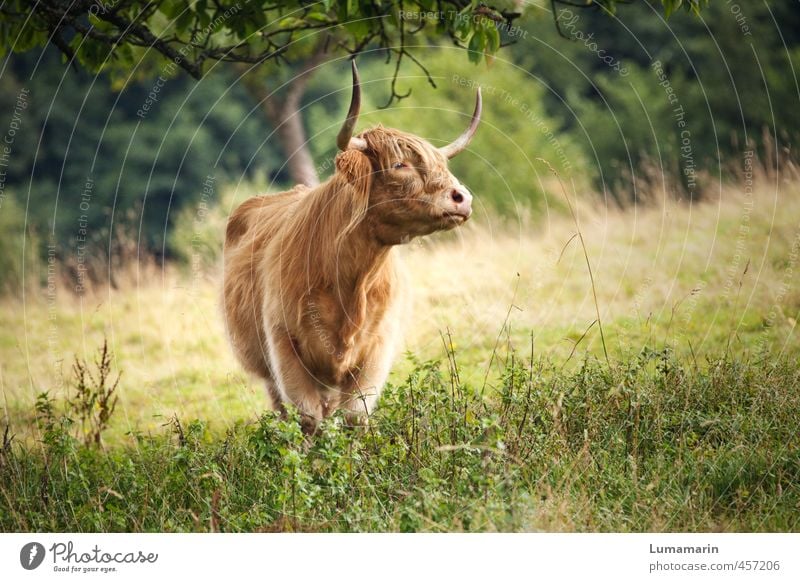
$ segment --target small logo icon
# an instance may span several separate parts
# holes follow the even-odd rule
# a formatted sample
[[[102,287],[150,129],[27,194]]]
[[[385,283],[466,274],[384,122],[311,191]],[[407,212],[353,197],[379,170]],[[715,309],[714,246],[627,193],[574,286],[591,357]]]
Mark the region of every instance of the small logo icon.
[[[30,542],[23,546],[20,552],[20,562],[23,568],[27,570],[33,570],[40,566],[45,557],[45,549],[43,545],[37,542]]]

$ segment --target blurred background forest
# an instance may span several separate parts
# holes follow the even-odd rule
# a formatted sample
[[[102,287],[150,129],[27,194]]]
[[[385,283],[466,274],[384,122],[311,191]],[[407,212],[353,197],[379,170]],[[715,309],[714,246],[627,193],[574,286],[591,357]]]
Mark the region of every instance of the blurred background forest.
[[[800,131],[799,89],[793,66],[800,64],[800,10],[794,2],[738,4],[714,1],[697,17],[680,11],[665,20],[657,3],[641,2],[621,7],[614,18],[596,10],[562,9],[556,25],[550,12],[534,4],[502,36],[506,46],[490,62],[470,63],[463,52],[444,41],[416,49],[416,56],[430,72],[430,80],[412,60],[403,61],[394,91],[411,94],[387,107],[395,64],[385,64],[385,50],[367,51],[358,58],[366,97],[359,128],[379,122],[411,131],[442,144],[459,134],[470,111],[476,84],[483,85],[485,120],[469,151],[452,162],[454,172],[476,195],[482,211],[534,223],[565,209],[552,178],[534,158],[547,158],[579,194],[614,208],[646,203],[654,182],[678,199],[695,199],[714,194],[720,183],[741,178],[746,150],[768,166],[777,158],[789,156]],[[211,265],[221,249],[221,225],[209,219],[199,227],[197,218],[219,205],[223,218],[237,196],[288,188],[296,181],[267,108],[257,98],[260,88],[246,85],[236,67],[215,66],[199,81],[177,71],[159,81],[159,71],[147,69],[137,77],[94,75],[79,67],[68,67],[55,48],[5,55],[0,106],[8,125],[22,90],[26,96],[6,171],[0,210],[0,288],[16,292],[22,283],[24,267],[45,283],[45,258],[55,255],[73,281],[80,262],[91,280],[102,281],[109,275],[108,267],[134,259],[189,261],[191,243]],[[316,172],[322,180],[330,174],[337,132],[349,101],[348,62],[340,58],[319,64],[309,75],[298,107]],[[682,157],[683,130],[674,110],[682,106],[692,142],[689,156]],[[145,112],[141,109],[156,88],[158,97]],[[679,101],[671,102],[668,87]]]
[[[798,325],[800,318],[800,168],[794,148],[800,136],[800,2],[795,1],[615,0],[352,0],[10,0],[0,3],[0,378],[0,530],[29,531],[800,531],[800,393]],[[401,246],[415,302],[380,405],[367,428],[345,431],[336,417],[310,447],[294,419],[271,416],[262,386],[242,369],[231,352],[219,307],[223,237],[227,216],[245,198],[328,178],[351,94],[349,55],[357,53],[364,100],[356,131],[382,122],[444,145],[463,132],[473,110],[476,86],[483,91],[483,119],[471,146],[450,162],[451,171],[474,193],[473,215],[467,225]]]

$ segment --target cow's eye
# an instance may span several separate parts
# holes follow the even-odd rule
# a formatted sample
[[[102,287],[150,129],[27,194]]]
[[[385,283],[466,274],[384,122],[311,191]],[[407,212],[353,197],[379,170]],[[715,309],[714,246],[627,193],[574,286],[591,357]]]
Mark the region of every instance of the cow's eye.
[[[408,168],[409,166],[407,163],[400,161],[392,163],[392,168],[395,169],[399,169]]]

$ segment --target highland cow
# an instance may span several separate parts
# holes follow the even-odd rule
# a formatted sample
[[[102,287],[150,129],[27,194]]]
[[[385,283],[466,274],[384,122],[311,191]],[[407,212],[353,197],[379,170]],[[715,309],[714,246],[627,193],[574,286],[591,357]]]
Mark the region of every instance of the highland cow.
[[[263,379],[274,407],[280,411],[290,402],[300,411],[304,431],[313,432],[320,421],[341,408],[352,422],[365,421],[375,405],[388,374],[400,338],[407,291],[393,248],[418,236],[455,228],[470,218],[472,194],[449,172],[446,161],[468,147],[482,115],[480,89],[469,128],[454,142],[440,149],[412,134],[378,126],[353,136],[361,101],[358,71],[352,62],[353,90],[349,113],[337,139],[338,149],[333,177],[313,188],[301,185],[281,194],[254,197],[244,202],[229,217],[226,234],[223,297],[227,329],[235,354],[245,369]]]

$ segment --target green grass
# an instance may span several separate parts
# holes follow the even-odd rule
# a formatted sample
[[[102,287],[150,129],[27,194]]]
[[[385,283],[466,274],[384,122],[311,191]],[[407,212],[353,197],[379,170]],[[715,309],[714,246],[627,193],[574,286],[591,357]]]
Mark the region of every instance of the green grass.
[[[797,531],[800,502],[799,374],[796,324],[800,310],[800,181],[776,185],[761,181],[751,200],[724,185],[718,201],[691,205],[664,200],[659,206],[622,213],[579,204],[578,214],[592,267],[610,362],[604,359],[585,261],[571,220],[556,217],[534,224],[512,224],[479,212],[468,227],[403,248],[417,304],[405,334],[408,357],[398,359],[369,429],[350,429],[333,420],[319,436],[307,442],[294,421],[280,421],[267,412],[262,387],[242,373],[226,343],[218,303],[217,272],[187,273],[145,265],[118,275],[119,288],[99,288],[79,299],[60,289],[54,299],[35,288],[23,298],[0,299],[0,385],[9,439],[0,458],[0,530],[9,531],[309,530],[314,531],[454,530]],[[121,372],[114,413],[102,430],[103,446],[86,445],[79,410],[99,414],[97,407],[80,407],[70,369],[74,357],[91,362],[106,337],[110,345],[112,373]]]
[[[632,360],[609,367],[589,357],[569,373],[547,360],[512,351],[500,355],[504,370],[498,386],[481,395],[482,385],[466,385],[459,380],[458,354],[450,354],[445,363],[417,362],[406,381],[388,388],[369,427],[347,428],[338,416],[326,422],[322,433],[311,439],[304,437],[294,416],[282,421],[269,412],[252,422],[240,422],[218,435],[200,420],[183,423],[176,420],[153,434],[134,433],[108,451],[85,445],[73,436],[74,427],[45,402],[40,402],[41,443],[7,447],[1,456],[3,477],[0,487],[0,530],[11,531],[504,531],[535,530],[611,531],[797,531],[800,519],[800,453],[795,412],[800,408],[800,373],[787,359],[769,362],[722,359],[689,366],[678,363],[668,352],[645,349]]]

